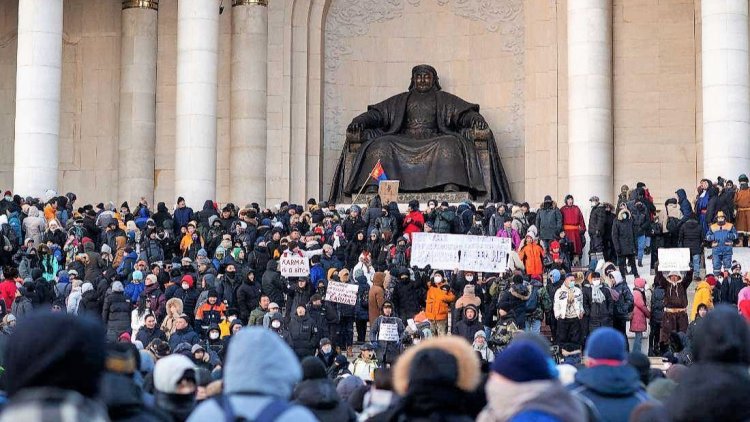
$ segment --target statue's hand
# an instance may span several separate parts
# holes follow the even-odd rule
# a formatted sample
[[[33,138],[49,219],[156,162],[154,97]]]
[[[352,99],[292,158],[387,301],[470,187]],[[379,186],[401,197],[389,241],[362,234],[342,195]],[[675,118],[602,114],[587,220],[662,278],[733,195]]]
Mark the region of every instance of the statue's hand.
[[[347,131],[353,133],[357,132],[361,132],[364,128],[364,124],[356,122],[352,122],[347,128]]]
[[[477,116],[472,119],[471,125],[473,129],[480,130],[484,130],[488,129],[488,125],[484,118],[480,116]]]

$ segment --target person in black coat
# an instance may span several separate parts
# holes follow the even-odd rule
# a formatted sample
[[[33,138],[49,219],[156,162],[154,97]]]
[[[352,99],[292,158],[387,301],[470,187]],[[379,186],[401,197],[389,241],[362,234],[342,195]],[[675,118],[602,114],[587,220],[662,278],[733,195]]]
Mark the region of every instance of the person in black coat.
[[[152,313],[145,318],[145,322],[144,326],[139,329],[136,335],[136,340],[140,341],[144,348],[148,346],[153,340],[158,338],[163,341],[167,341],[167,338],[164,332],[157,326],[156,322],[156,318]]]
[[[502,318],[513,318],[517,327],[525,327],[526,313],[526,302],[530,296],[529,288],[523,282],[521,275],[514,275],[510,288],[502,293],[499,298],[497,308]],[[470,340],[473,342],[473,338]]]
[[[82,294],[78,309],[78,315],[87,315],[96,317],[97,319],[101,319],[102,315],[102,303],[99,296],[91,283],[84,283],[82,286]]]
[[[362,252],[366,250],[367,246],[367,240],[363,231],[359,230],[355,235],[348,243],[346,247],[346,268],[353,268],[358,263],[359,257]]]
[[[119,336],[124,332],[129,332],[130,328],[132,305],[126,298],[124,294],[124,288],[121,282],[117,281],[112,284],[112,291],[109,295],[105,297],[102,313],[102,319],[107,328],[107,342],[116,342]]]
[[[306,407],[322,422],[353,422],[357,420],[356,414],[349,404],[341,399],[332,380],[327,377],[326,369],[318,358],[308,356],[302,360],[303,380],[296,385],[292,397],[294,402]]]
[[[425,283],[417,279],[411,279],[409,271],[403,267],[398,274],[398,282],[395,284],[392,295],[392,299],[397,315],[404,320],[410,319],[420,312],[424,306],[426,299]]]
[[[278,262],[274,260],[270,260],[267,264],[265,273],[263,274],[262,281],[262,293],[268,296],[271,302],[276,303],[283,308],[285,305],[285,284],[278,270]]]
[[[174,292],[173,297],[181,299],[183,303],[183,312],[188,315],[192,319],[195,315],[197,300],[198,302],[199,292],[194,287],[194,281],[193,276],[187,274],[182,276],[180,285]]]
[[[625,206],[618,212],[617,220],[614,223],[612,230],[612,241],[617,257],[617,263],[624,278],[627,273],[626,268],[626,259],[629,264],[634,276],[638,278],[638,271],[636,266],[635,257],[637,252],[636,235],[636,229],[631,218],[631,214]]]
[[[583,334],[585,338],[598,328],[607,326],[612,327],[613,309],[613,303],[611,291],[602,281],[599,273],[596,272],[592,274],[592,279],[590,283],[585,283],[582,287],[584,313],[588,329]]]
[[[305,357],[314,355],[316,349],[319,341],[318,329],[315,325],[315,321],[306,314],[306,309],[304,305],[297,305],[295,315],[291,317],[289,325],[289,332],[292,342],[291,347],[300,360]]]
[[[311,296],[309,304],[307,306],[307,313],[314,322],[318,330],[319,338],[337,338],[338,332],[335,328],[339,321],[339,316],[333,304],[323,302],[321,294],[315,294]]]
[[[366,229],[366,233],[371,233],[373,229],[377,229],[377,222],[378,218],[382,216],[382,207],[381,200],[379,195],[375,195],[370,201],[363,217]]]
[[[287,288],[287,304],[285,314],[288,321],[298,306],[306,307],[310,300],[314,292],[313,291],[312,285],[307,278],[299,278],[292,284],[291,280]]]
[[[357,232],[365,230],[367,226],[362,218],[359,214],[360,210],[359,206],[353,204],[350,209],[349,216],[343,221],[342,226],[343,231],[346,239],[350,241],[354,238]]]
[[[702,244],[705,234],[703,231],[702,227],[695,214],[691,213],[680,227],[678,237],[678,247],[683,248],[689,248],[690,252],[693,272],[698,274],[700,269],[700,263],[703,250]]]
[[[735,189],[725,185],[725,181],[724,183],[721,179],[718,188],[719,192],[717,196],[717,205],[718,211],[723,211],[726,217],[727,222],[734,223],[734,218],[735,206],[734,201]]]
[[[475,333],[484,329],[483,324],[479,321],[477,308],[473,305],[469,305],[463,308],[463,318],[454,325],[452,329],[452,334],[462,337],[472,344],[473,342]]]
[[[604,239],[606,219],[606,212],[604,206],[599,203],[599,198],[595,196],[590,198],[592,207],[590,213],[588,231],[591,240],[589,253],[592,255],[597,254],[603,254],[604,251]],[[603,259],[603,255],[602,256],[597,259]]]
[[[255,271],[249,270],[244,281],[237,290],[237,306],[240,318],[246,324],[251,313],[259,305],[261,294],[261,288],[255,280]]]

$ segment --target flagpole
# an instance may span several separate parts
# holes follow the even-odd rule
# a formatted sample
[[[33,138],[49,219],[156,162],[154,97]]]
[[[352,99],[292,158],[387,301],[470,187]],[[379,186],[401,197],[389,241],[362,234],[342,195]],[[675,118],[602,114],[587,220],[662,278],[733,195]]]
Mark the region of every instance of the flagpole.
[[[358,193],[355,196],[352,201],[352,204],[356,204],[358,198],[362,193],[364,189],[366,186],[366,182],[365,182]],[[376,167],[380,164],[381,160],[379,159],[372,171],[369,173],[367,181],[371,178],[372,178],[373,172]]]

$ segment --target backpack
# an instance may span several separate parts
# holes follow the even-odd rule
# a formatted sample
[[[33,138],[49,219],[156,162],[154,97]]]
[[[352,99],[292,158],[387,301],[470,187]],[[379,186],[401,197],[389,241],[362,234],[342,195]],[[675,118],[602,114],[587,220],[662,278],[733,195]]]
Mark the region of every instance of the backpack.
[[[367,309],[369,306],[369,294],[370,288],[371,287],[367,286],[363,288],[362,288],[358,291],[357,302],[359,303],[360,307]]]
[[[259,412],[253,422],[272,422],[276,420],[291,407],[289,404],[283,401],[274,399],[263,408]],[[216,399],[223,412],[225,422],[244,422],[249,420],[243,417],[238,417],[235,413],[228,396],[223,394],[216,397]]]
[[[8,218],[8,224],[12,230],[15,235],[17,241],[14,246],[21,244],[22,232],[21,223],[17,213],[13,212]]]
[[[680,221],[677,217],[670,216],[667,220],[666,227],[667,231],[672,234],[679,232],[680,225]]]
[[[516,221],[520,223],[520,228],[518,231],[519,235],[521,239],[524,239],[527,233],[527,231],[529,227],[528,223],[522,219],[521,219],[517,217],[513,217],[514,221]]]
[[[533,286],[529,286],[531,291],[528,299],[525,304],[525,309],[527,314],[532,313],[536,311],[539,303],[538,297],[539,295],[538,290],[539,292],[539,287],[537,287]]]

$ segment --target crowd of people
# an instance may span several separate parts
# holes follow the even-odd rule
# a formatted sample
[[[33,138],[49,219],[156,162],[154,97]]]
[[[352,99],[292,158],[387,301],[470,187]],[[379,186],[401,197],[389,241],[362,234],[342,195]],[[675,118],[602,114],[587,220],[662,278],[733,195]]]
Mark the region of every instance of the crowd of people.
[[[658,210],[643,182],[631,190],[624,186],[614,205],[592,197],[588,221],[569,194],[560,208],[549,195],[536,209],[527,204],[409,202],[406,212],[374,195],[366,207],[308,200],[303,206],[284,202],[275,207],[219,205],[208,199],[196,212],[179,197],[171,211],[164,202],[152,209],[144,198],[132,210],[127,202],[78,205],[76,195],[48,192],[47,198],[25,198],[6,192],[0,203],[0,360],[2,388],[7,395],[0,422],[57,413],[57,420],[283,420],[407,420],[560,421],[695,420],[698,404],[689,398],[697,390],[727,406],[701,413],[701,420],[746,420],[750,409],[732,401],[750,388],[750,286],[750,279],[732,258],[733,247],[746,245],[750,226],[750,187],[744,174],[737,188],[730,180],[702,181],[692,204],[682,188]],[[412,234],[418,232],[507,237],[512,245],[506,272],[499,274],[411,267]],[[659,271],[659,248],[690,248],[690,272]],[[280,259],[291,255],[309,258],[309,274],[302,277],[281,277]],[[357,291],[355,304],[332,301],[327,292],[331,282],[350,284]],[[651,254],[652,284],[640,276],[644,254]],[[713,267],[701,278],[704,246],[711,249]],[[650,370],[649,356],[662,358],[669,370]],[[697,284],[690,309],[687,287]]]

